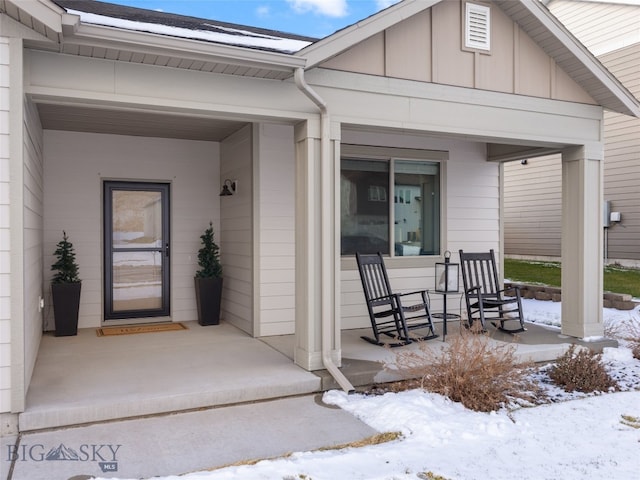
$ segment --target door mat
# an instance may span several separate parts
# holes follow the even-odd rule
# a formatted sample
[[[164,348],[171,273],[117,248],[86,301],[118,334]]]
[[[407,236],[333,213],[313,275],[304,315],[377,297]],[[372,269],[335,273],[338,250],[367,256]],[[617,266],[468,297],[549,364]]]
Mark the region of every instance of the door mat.
[[[125,335],[143,333],[148,333],[172,331],[185,330],[189,328],[181,323],[163,323],[161,324],[153,324],[129,326],[123,326],[105,327],[96,329],[97,336],[108,336]]]

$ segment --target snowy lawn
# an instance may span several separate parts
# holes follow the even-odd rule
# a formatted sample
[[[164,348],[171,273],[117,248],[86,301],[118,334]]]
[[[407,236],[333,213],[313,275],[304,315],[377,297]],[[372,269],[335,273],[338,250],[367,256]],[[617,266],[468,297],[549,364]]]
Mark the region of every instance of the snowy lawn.
[[[380,432],[402,432],[399,440],[379,445],[330,451],[296,453],[286,458],[259,462],[254,465],[230,467],[210,472],[200,472],[178,477],[165,477],[165,480],[275,479],[292,480],[386,479],[391,480],[420,479],[491,479],[557,479],[568,480],[590,478],[623,480],[640,479],[640,361],[634,359],[625,346],[617,349],[606,349],[602,359],[611,375],[618,381],[622,391],[595,395],[569,394],[548,383],[544,371],[536,375],[553,400],[540,406],[487,413],[474,412],[439,395],[417,390],[373,396],[332,391],[324,395],[324,402],[340,406]],[[559,326],[559,304],[527,300],[524,307],[527,321]],[[605,309],[606,323],[640,321],[639,308],[628,313]]]

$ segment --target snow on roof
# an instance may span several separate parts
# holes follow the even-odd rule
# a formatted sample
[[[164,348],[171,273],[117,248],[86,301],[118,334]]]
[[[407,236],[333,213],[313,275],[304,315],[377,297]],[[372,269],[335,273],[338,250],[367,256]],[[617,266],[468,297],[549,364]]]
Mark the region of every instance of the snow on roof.
[[[272,51],[289,54],[294,53],[313,43],[316,39],[280,32],[219,22],[212,20],[189,17],[99,2],[73,1],[58,0],[55,2],[59,4],[70,14],[79,16],[82,23],[169,36]]]

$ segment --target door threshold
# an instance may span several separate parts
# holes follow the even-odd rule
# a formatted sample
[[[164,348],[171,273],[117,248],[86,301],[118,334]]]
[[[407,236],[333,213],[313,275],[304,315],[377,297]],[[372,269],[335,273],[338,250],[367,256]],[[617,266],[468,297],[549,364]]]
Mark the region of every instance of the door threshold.
[[[149,324],[156,323],[172,323],[173,321],[171,317],[162,316],[164,317],[155,317],[133,318],[123,319],[103,320],[101,323],[101,327],[120,326],[131,326]]]

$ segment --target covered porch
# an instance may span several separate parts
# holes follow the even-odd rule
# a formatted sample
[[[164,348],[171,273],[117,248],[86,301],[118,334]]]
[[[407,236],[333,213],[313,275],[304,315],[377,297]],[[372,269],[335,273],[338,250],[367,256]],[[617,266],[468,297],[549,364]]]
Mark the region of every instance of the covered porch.
[[[77,337],[56,337],[48,334],[43,336],[26,402],[25,411],[19,415],[19,431],[28,431],[228,405],[311,393],[339,387],[326,371],[308,372],[293,363],[294,335],[288,335],[254,338],[228,323],[205,327],[193,322],[184,322],[188,329],[182,331],[99,337],[94,328],[80,329]],[[369,329],[355,329],[342,331],[343,362],[341,370],[354,385],[360,386],[397,380],[399,376],[384,370],[384,362],[393,358],[395,350],[374,346],[359,338]],[[545,361],[554,359],[568,347],[568,342],[577,340],[561,336],[558,331],[529,324],[529,332],[521,337],[497,334],[492,337],[498,342],[515,342],[518,354],[523,359]],[[426,343],[430,349],[443,349],[448,345],[439,338]],[[447,339],[459,334],[458,325],[450,323]],[[416,343],[403,348],[418,348]],[[441,334],[441,325],[437,324],[437,330]]]

